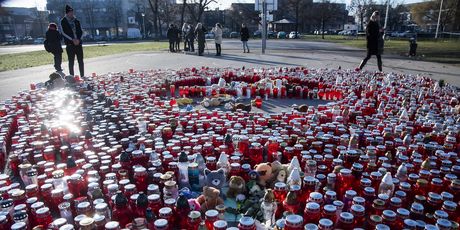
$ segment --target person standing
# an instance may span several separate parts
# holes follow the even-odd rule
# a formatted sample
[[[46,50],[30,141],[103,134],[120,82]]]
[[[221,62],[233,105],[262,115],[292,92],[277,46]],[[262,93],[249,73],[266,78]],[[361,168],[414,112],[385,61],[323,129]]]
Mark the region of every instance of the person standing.
[[[178,26],[174,25],[175,33],[176,33],[175,36],[175,46],[176,52],[180,52],[181,51],[180,49],[180,45],[182,36],[182,32],[180,28]]]
[[[243,44],[243,49],[245,54],[247,48],[247,53],[249,53],[250,52],[248,44],[248,40],[250,36],[249,33],[249,31],[245,24],[243,23],[241,28],[240,33],[241,40]]]
[[[205,36],[206,30],[202,23],[197,23],[195,30],[195,33],[198,44],[198,54],[199,56],[203,56],[203,54],[205,46],[205,41],[206,43]]]
[[[54,67],[57,72],[61,72],[63,71],[61,67],[63,50],[61,44],[61,36],[58,30],[58,26],[54,23],[50,23],[46,32],[45,49],[49,52],[53,54],[54,58]]]
[[[186,36],[187,41],[188,43],[189,51],[191,52],[195,52],[194,42],[195,38],[195,33],[193,29],[192,25],[189,25],[189,29],[185,36]]]
[[[369,22],[366,27],[367,52],[366,57],[362,61],[360,65],[356,70],[358,71],[362,70],[365,65],[372,55],[376,55],[377,59],[378,67],[379,71],[382,71],[382,64],[381,55],[383,51],[383,29],[381,29],[379,24],[380,16],[378,11],[374,11],[371,17]]]
[[[76,55],[79,66],[80,76],[84,76],[84,69],[82,41],[82,36],[83,34],[80,22],[74,15],[74,11],[73,8],[66,4],[65,10],[66,14],[61,20],[60,24],[62,29],[61,30],[62,36],[64,37],[64,41],[66,45],[66,50],[68,58],[69,68],[69,74],[74,76],[74,65],[75,57]]]
[[[190,25],[187,23],[185,21],[182,27],[182,33],[184,37],[184,51],[186,51],[190,50],[188,38],[187,36],[190,30]]]
[[[169,43],[169,51],[171,52],[175,52],[175,38],[177,35],[173,24],[170,24],[168,29],[167,32],[167,36]]]
[[[222,32],[222,27],[220,23],[216,23],[215,27],[212,30],[213,34],[214,32],[215,38],[214,37],[215,41],[216,51],[216,56],[221,56],[221,52],[222,36],[223,30]]]

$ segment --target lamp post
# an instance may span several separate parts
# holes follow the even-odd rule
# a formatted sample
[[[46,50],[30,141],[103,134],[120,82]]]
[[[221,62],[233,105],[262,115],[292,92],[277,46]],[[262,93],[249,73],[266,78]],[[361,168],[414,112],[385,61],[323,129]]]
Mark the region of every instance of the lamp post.
[[[439,28],[441,17],[442,10],[443,0],[441,0],[440,8],[438,16],[437,26],[436,28],[435,39],[439,38],[438,37],[438,34]]]
[[[145,23],[145,13],[142,13],[141,15],[143,20],[142,25],[143,23],[143,38],[145,39],[146,38]]]

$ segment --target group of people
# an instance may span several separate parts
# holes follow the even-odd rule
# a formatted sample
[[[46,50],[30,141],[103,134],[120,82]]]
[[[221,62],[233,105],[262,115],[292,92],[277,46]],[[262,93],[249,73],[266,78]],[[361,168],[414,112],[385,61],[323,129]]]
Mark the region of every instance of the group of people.
[[[167,37],[169,41],[169,52],[180,52],[180,46],[181,38],[184,37],[184,51],[195,52],[194,44],[196,39],[198,46],[198,55],[201,56],[203,55],[206,44],[206,34],[208,30],[205,27],[202,23],[197,23],[194,29],[192,25],[188,23],[184,23],[181,30],[176,26],[174,24],[170,24],[167,33]],[[214,39],[216,51],[216,56],[221,56],[222,49],[223,33],[222,26],[220,23],[216,23],[214,27],[210,30],[214,35]],[[250,35],[247,26],[243,23],[241,28],[240,33],[241,40],[243,44],[243,49],[244,53],[249,53],[250,51],[248,44],[248,42]]]
[[[79,66],[80,76],[85,76],[84,69],[82,38],[83,32],[80,23],[74,16],[73,8],[66,4],[65,11],[65,16],[61,19],[59,27],[56,23],[50,23],[46,34],[45,49],[54,55],[54,67],[57,72],[61,72],[64,70],[61,67],[63,50],[61,46],[61,39],[63,39],[66,47],[70,75],[74,75],[74,64],[76,56]],[[188,23],[184,23],[181,30],[172,23],[169,27],[167,34],[169,41],[169,52],[175,52],[180,51],[180,46],[181,38],[184,37],[184,51],[195,52],[194,42],[197,41],[198,45],[198,55],[202,56],[206,45],[206,36],[207,30],[202,23],[197,23],[195,27]],[[382,62],[381,55],[383,52],[383,30],[380,26],[379,22],[380,18],[379,11],[374,11],[366,28],[367,54],[360,64],[356,69],[358,71],[362,70],[372,55],[376,55],[379,72],[382,71]],[[211,31],[214,35],[214,39],[216,51],[216,56],[221,56],[222,48],[222,36],[223,32],[221,23],[216,23]],[[240,32],[240,36],[243,46],[244,53],[250,53],[248,42],[250,36],[249,31],[246,25],[242,24]]]
[[[82,40],[83,33],[80,22],[76,18],[74,15],[74,11],[72,7],[66,4],[65,11],[65,16],[61,19],[59,27],[56,23],[50,23],[47,30],[46,34],[46,38],[44,44],[46,51],[52,53],[54,57],[54,67],[57,72],[63,72],[63,69],[61,67],[63,50],[61,44],[61,40],[63,39],[66,46],[66,51],[68,59],[69,71],[69,75],[74,75],[74,66],[75,58],[76,56],[79,66],[79,70],[80,76],[85,76],[84,69],[83,53]]]

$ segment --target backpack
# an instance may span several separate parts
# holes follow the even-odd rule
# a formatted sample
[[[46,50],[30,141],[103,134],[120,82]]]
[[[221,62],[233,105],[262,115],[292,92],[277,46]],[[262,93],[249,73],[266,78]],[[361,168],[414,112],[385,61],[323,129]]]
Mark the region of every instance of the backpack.
[[[44,42],[44,47],[47,52],[51,52],[51,48],[49,43],[47,39],[45,39]]]

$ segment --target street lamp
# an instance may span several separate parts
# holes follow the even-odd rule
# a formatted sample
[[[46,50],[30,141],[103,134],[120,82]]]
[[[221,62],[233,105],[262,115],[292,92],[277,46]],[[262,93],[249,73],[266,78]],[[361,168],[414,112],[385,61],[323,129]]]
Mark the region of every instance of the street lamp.
[[[143,38],[145,39],[146,38],[145,23],[145,13],[143,13],[141,14],[143,21],[142,25],[143,23]]]
[[[440,8],[439,12],[437,25],[436,29],[435,38],[436,39],[438,38],[438,34],[439,28],[441,17],[442,10],[443,0],[441,0]]]

